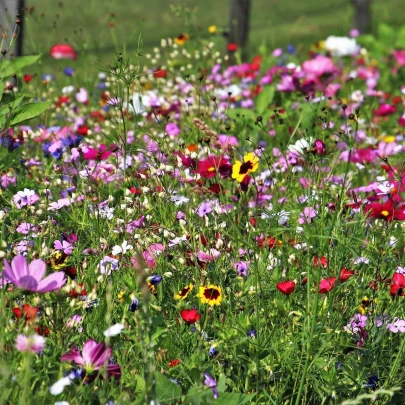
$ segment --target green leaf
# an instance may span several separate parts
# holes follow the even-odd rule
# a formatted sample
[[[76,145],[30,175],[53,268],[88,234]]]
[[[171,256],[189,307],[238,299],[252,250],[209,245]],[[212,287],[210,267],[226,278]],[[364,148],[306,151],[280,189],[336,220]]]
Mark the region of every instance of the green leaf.
[[[156,387],[156,395],[159,402],[170,403],[175,400],[181,397],[182,393],[181,387],[171,381],[166,377],[160,373],[155,373]]]
[[[20,147],[11,152],[5,147],[1,147],[0,150],[0,172],[2,172],[8,170],[8,169],[18,167],[20,164],[21,157],[22,155],[23,149],[24,148]]]
[[[214,400],[212,390],[206,390],[200,387],[194,386],[195,387],[191,387],[187,393],[186,397],[186,401],[185,403],[192,405],[201,405],[209,403],[215,403],[213,402]],[[212,401],[209,400],[212,399]]]
[[[7,104],[0,107],[0,117],[5,115],[16,108],[20,105],[24,98],[25,97],[20,97]]]
[[[382,42],[387,45],[391,45],[394,40],[396,36],[396,32],[393,28],[386,24],[382,23],[380,23],[378,27],[378,39]]]
[[[265,86],[262,90],[258,96],[256,100],[256,110],[258,114],[258,115],[262,115],[267,111],[268,107],[273,101],[275,94],[275,87],[273,86]]]
[[[24,56],[17,58],[8,60],[4,60],[0,66],[0,78],[3,78],[11,76],[15,73],[19,73],[23,69],[39,61],[42,55],[33,55],[29,56]]]
[[[250,401],[252,401],[256,394],[255,393],[251,394],[229,393],[220,393],[218,398],[217,401],[222,405],[241,405],[246,403],[250,403]]]
[[[13,126],[21,124],[34,118],[40,115],[47,110],[52,103],[52,101],[47,101],[45,102],[29,103],[18,107],[14,112],[13,117],[10,122],[10,125]]]

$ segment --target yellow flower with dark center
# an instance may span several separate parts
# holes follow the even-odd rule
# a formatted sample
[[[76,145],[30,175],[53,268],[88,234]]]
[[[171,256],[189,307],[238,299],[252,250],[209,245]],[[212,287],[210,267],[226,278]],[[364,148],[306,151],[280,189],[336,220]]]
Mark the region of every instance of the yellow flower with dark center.
[[[202,304],[207,304],[211,306],[218,305],[222,302],[223,298],[223,295],[221,287],[213,285],[209,285],[207,286],[199,287],[199,292],[196,297],[199,297]]]
[[[180,300],[180,299],[183,300],[187,297],[194,287],[193,284],[190,283],[188,286],[180,290],[174,297],[175,299]]]
[[[188,34],[183,34],[185,33],[181,34],[178,37],[174,38],[174,43],[176,43],[178,45],[184,45],[189,38]]]
[[[232,178],[240,182],[244,181],[245,176],[256,171],[259,165],[259,158],[253,153],[251,152],[244,156],[243,164],[241,161],[236,161],[232,168]]]
[[[66,264],[68,257],[66,254],[60,251],[53,251],[50,255],[49,263],[54,270],[58,270],[63,268],[66,267]]]

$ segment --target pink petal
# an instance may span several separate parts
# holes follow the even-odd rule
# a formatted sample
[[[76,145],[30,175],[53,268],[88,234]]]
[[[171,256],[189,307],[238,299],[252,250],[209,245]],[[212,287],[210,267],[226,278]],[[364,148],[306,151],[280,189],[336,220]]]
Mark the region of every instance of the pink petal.
[[[74,350],[71,350],[71,352],[66,354],[62,356],[60,360],[63,361],[74,361],[76,364],[81,365],[83,366],[85,363],[83,358],[80,354],[80,353]]]
[[[91,354],[97,344],[98,343],[91,339],[85,343],[83,347],[82,354],[85,364],[92,364],[91,359]]]
[[[64,272],[55,272],[41,281],[40,281],[36,290],[38,292],[48,292],[53,291],[57,289],[59,289],[66,283],[65,274]]]
[[[4,259],[4,269],[1,275],[6,279],[10,280],[12,283],[16,284],[16,279],[13,271],[10,265],[6,259]]]
[[[21,255],[18,255],[13,258],[11,266],[12,268],[13,274],[14,274],[17,281],[23,277],[29,275],[29,273],[27,261],[25,257]]]
[[[38,282],[40,282],[45,274],[46,270],[46,263],[40,259],[36,259],[31,262],[29,266],[29,272],[31,276],[35,278]]]

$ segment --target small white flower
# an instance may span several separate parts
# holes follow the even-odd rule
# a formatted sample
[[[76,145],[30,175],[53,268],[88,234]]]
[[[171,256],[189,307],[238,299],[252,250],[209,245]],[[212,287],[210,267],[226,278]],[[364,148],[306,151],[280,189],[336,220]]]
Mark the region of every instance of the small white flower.
[[[129,251],[133,249],[133,246],[128,244],[128,242],[126,241],[124,241],[121,246],[117,245],[114,246],[112,250],[112,254],[115,256],[121,254],[125,254]]]
[[[342,57],[343,56],[354,55],[360,50],[360,46],[359,46],[354,38],[345,37],[329,36],[326,40],[324,45],[327,50],[334,56]]]
[[[61,394],[64,390],[65,386],[67,386],[71,384],[71,379],[68,377],[63,377],[54,383],[50,388],[50,393],[53,395],[57,395]]]
[[[313,139],[305,140],[307,139],[300,139],[293,145],[289,145],[288,148],[289,151],[301,156],[305,155],[305,151],[307,151],[310,149],[312,142],[313,144]]]
[[[110,327],[105,331],[104,330],[104,335],[107,337],[111,337],[116,336],[120,334],[124,328],[124,325],[120,323],[116,323],[118,324],[113,325]]]

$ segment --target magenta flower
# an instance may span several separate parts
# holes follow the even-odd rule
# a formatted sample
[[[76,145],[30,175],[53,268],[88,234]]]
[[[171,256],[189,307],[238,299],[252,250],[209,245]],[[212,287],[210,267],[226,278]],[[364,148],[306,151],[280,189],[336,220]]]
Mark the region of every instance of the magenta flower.
[[[299,216],[298,223],[301,225],[305,223],[311,223],[313,218],[316,217],[317,213],[312,207],[305,207],[303,211]]]
[[[65,274],[64,272],[56,272],[43,279],[46,271],[46,265],[44,261],[40,260],[34,260],[28,265],[25,257],[21,255],[18,255],[12,260],[11,267],[7,260],[4,260],[4,269],[1,275],[12,283],[17,287],[23,290],[27,291],[44,293],[53,291],[62,287],[66,283]]]
[[[82,353],[73,349],[68,353],[61,357],[61,361],[72,361],[84,368],[86,374],[90,374],[96,371],[100,370],[100,368],[105,367],[109,378],[113,376],[117,379],[119,379],[121,375],[121,370],[119,365],[115,364],[108,364],[108,360],[111,358],[112,352],[111,347],[107,347],[104,343],[98,343],[93,340],[88,340],[83,347]]]
[[[62,251],[67,255],[71,255],[74,247],[68,242],[64,240],[62,242],[58,240],[54,241],[54,248],[57,250]]]

